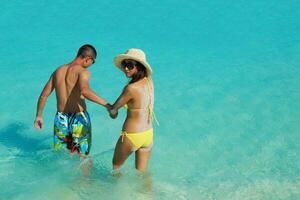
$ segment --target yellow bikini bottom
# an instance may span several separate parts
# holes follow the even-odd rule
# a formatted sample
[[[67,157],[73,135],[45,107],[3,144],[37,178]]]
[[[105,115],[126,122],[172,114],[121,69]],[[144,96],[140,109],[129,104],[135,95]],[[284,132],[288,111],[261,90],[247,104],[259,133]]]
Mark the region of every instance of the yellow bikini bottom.
[[[130,140],[135,147],[135,148],[139,149],[140,148],[145,148],[150,146],[153,142],[153,128],[150,129],[146,131],[140,132],[129,133],[125,131],[124,131],[121,133],[122,141],[123,142],[125,136]]]

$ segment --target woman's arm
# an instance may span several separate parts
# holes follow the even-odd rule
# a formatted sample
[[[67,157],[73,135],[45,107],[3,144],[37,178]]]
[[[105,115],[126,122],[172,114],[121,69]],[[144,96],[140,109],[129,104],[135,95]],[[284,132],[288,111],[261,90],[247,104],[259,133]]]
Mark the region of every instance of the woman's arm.
[[[132,87],[129,85],[127,85],[123,90],[123,91],[114,104],[113,104],[111,109],[110,110],[110,115],[112,118],[116,118],[118,113],[118,109],[123,106],[127,103],[132,99]]]

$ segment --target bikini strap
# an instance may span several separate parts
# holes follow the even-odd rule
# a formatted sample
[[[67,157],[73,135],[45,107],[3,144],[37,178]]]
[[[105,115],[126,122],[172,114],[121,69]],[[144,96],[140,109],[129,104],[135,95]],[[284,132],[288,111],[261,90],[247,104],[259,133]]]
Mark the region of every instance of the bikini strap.
[[[121,135],[122,139],[121,137],[121,141],[123,144],[124,138],[127,134],[127,132],[126,131],[122,131]]]

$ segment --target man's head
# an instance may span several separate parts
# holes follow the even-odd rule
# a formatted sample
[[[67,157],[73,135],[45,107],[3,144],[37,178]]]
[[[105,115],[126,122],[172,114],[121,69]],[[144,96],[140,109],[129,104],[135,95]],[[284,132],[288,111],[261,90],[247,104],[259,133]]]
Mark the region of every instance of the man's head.
[[[76,57],[82,59],[83,63],[83,66],[86,67],[87,67],[95,63],[95,61],[97,54],[96,50],[92,45],[86,44],[82,46],[81,45],[80,49],[79,49]]]

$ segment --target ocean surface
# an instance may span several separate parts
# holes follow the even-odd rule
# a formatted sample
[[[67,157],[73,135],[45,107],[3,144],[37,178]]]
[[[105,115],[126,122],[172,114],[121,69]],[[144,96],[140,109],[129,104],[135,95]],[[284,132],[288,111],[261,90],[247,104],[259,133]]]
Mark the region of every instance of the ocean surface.
[[[0,199],[20,200],[25,199],[150,199],[233,200],[300,200],[300,20],[300,2],[296,0],[235,1],[210,0],[188,1],[179,0],[145,1],[126,0],[112,1],[64,1],[60,0],[22,1],[1,1],[0,24],[0,74]],[[155,134],[154,145],[147,173],[141,174],[134,169],[134,156],[130,157],[122,169],[123,176],[116,178],[111,175],[111,161],[115,144],[119,136],[126,112],[122,110],[116,120],[112,120],[101,106],[88,102],[87,106],[92,119],[93,133],[93,144],[90,155],[93,165],[92,171],[86,177],[82,173],[83,162],[75,155],[70,155],[67,151],[57,152],[53,150],[53,121],[56,110],[56,101],[54,92],[49,98],[43,114],[44,128],[40,131],[34,129],[33,125],[38,97],[50,75],[58,66],[73,60],[79,47],[87,43],[94,45],[98,52],[97,62],[88,69],[92,72],[90,86],[95,92],[113,104],[129,80],[113,64],[114,57],[130,48],[140,48],[144,50],[153,69],[153,79],[155,86],[155,111],[161,126],[154,125]]]

